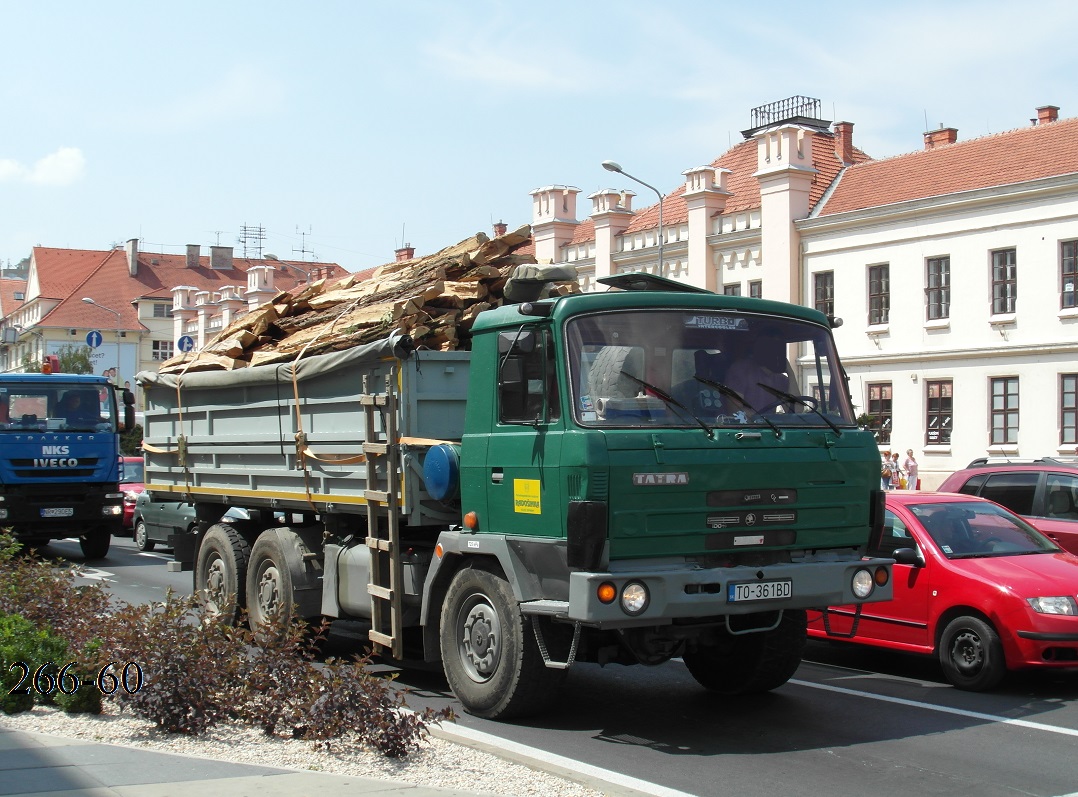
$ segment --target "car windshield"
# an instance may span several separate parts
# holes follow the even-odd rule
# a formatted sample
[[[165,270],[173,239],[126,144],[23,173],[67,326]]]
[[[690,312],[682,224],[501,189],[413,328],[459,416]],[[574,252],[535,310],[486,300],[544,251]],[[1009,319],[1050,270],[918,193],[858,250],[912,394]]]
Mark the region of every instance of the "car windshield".
[[[584,315],[570,320],[566,327],[575,420],[581,425],[607,427],[727,427],[768,426],[851,427],[854,423],[849,396],[829,330],[823,326],[793,319],[740,311],[659,309]]]
[[[123,476],[122,481],[128,483],[139,483],[144,482],[144,462],[139,458],[134,460],[124,460],[122,463],[122,472]]]
[[[0,387],[0,432],[92,431],[117,432],[117,411],[113,391],[106,388],[83,384],[34,382],[10,382]]]
[[[1033,527],[1006,509],[989,502],[967,501],[966,502],[913,504],[908,507],[944,554],[951,559],[992,557],[1059,552],[1061,549]]]

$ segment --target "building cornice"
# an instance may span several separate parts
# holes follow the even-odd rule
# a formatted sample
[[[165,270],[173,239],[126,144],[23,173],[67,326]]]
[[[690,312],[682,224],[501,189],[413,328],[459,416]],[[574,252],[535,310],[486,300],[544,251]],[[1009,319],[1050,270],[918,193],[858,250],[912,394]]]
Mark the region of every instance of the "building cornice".
[[[998,346],[978,346],[961,349],[951,349],[935,351],[926,351],[886,353],[879,352],[864,355],[844,354],[842,360],[847,367],[888,365],[889,366],[947,362],[991,356],[995,361],[1034,356],[1057,356],[1071,354],[1078,355],[1078,341],[1070,343],[1050,343]]]

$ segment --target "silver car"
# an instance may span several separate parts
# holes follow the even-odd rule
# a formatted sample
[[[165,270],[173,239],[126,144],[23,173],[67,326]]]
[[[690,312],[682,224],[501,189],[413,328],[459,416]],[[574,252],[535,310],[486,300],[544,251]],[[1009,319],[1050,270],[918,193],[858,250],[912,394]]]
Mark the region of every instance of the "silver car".
[[[152,551],[158,544],[169,547],[169,535],[192,532],[197,524],[194,505],[188,502],[153,501],[149,492],[138,493],[133,512],[134,538],[137,548],[141,551]],[[232,506],[222,518],[222,522],[232,522],[236,520],[249,519],[249,512]]]

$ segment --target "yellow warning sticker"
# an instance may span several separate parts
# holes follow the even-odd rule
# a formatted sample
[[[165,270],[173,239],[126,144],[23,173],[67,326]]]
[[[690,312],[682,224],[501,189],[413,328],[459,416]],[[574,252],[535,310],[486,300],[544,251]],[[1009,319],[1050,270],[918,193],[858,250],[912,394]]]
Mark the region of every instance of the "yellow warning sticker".
[[[514,513],[541,514],[540,481],[529,479],[514,479]]]

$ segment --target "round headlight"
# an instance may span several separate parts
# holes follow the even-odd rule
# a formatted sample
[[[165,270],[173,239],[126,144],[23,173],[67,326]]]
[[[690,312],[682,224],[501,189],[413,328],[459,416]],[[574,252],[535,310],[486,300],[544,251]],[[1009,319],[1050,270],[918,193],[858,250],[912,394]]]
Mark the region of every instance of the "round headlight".
[[[647,607],[649,602],[649,595],[646,586],[640,582],[629,582],[623,588],[621,592],[621,607],[628,615],[638,615],[644,611]]]
[[[874,581],[872,573],[866,569],[860,569],[854,573],[851,584],[852,590],[855,596],[860,599],[864,599],[868,597],[872,594],[874,587]]]

